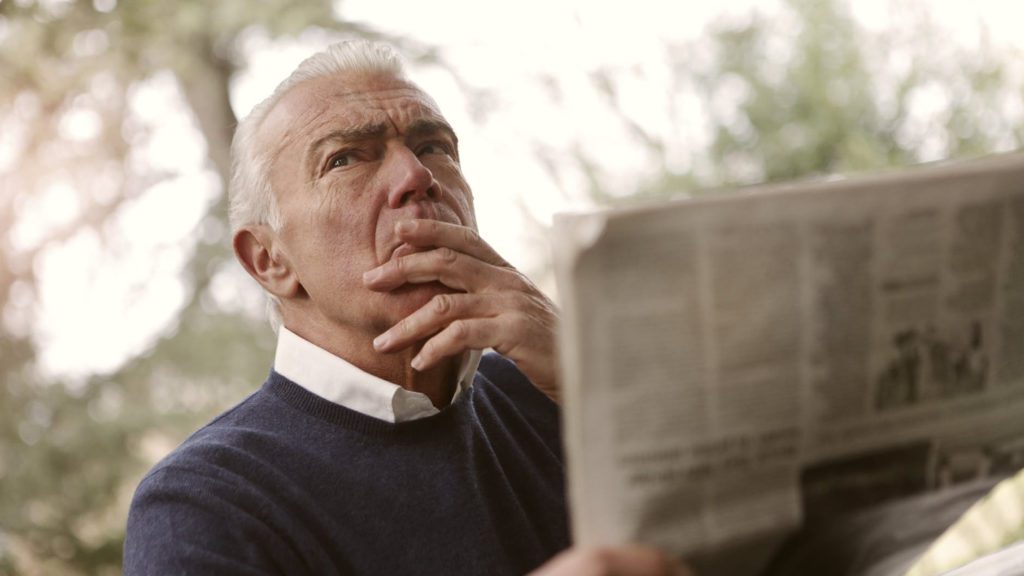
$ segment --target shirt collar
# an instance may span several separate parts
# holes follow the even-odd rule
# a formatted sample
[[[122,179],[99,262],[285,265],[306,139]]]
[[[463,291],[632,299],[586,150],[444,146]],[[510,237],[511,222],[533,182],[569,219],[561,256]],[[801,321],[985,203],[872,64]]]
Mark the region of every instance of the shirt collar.
[[[304,339],[282,326],[279,330],[274,366],[275,371],[313,393],[327,400],[369,416],[390,422],[400,422],[427,417],[439,413],[425,394],[408,390],[364,371],[341,358]],[[481,351],[473,350],[463,354],[458,374],[458,382],[452,401],[464,390],[472,386],[473,379],[480,361]]]

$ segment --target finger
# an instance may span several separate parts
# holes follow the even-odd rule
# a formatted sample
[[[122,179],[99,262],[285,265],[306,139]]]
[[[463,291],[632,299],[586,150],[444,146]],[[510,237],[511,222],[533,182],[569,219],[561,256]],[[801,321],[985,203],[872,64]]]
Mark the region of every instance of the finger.
[[[605,550],[605,558],[608,574],[623,575],[678,576],[687,576],[691,574],[681,563],[662,552],[651,547],[636,545],[630,545],[617,548]]]
[[[453,289],[469,292],[483,290],[494,284],[494,279],[510,274],[507,270],[492,266],[475,258],[447,247],[443,247],[395,258],[364,274],[364,284],[369,288],[376,291],[389,291],[407,283],[423,283],[437,281]]]
[[[398,237],[402,241],[415,246],[421,246],[448,247],[493,265],[503,267],[510,266],[489,244],[480,237],[476,230],[465,226],[432,220],[420,219],[402,221],[396,224],[395,230]]]
[[[422,341],[440,331],[454,320],[473,317],[494,317],[509,307],[506,298],[496,294],[484,295],[461,293],[457,294],[440,294],[435,296],[426,304],[400,321],[375,339],[373,343],[377,351],[386,353],[401,350],[417,342]]]
[[[460,354],[466,350],[475,349],[483,349],[492,347],[495,337],[506,324],[497,318],[473,318],[455,320],[427,341],[411,362],[411,366],[418,371],[426,370],[434,366],[443,359]]]
[[[552,343],[547,339],[537,320],[514,305],[495,316],[462,318],[454,320],[426,341],[412,362],[412,367],[418,370],[424,370],[432,367],[445,358],[457,355],[467,350],[492,348],[516,363],[527,377],[543,392],[558,403],[559,393],[549,372],[552,364],[549,360],[537,361],[540,356],[546,357],[552,348]]]

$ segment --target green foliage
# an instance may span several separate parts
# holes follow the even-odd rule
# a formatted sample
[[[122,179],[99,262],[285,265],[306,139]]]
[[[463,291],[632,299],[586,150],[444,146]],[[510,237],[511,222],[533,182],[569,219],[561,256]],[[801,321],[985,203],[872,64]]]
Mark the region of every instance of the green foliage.
[[[757,180],[787,180],[810,174],[842,172],[908,162],[904,151],[893,147],[894,138],[873,98],[871,74],[866,70],[855,25],[832,0],[793,0],[790,4],[800,24],[793,40],[793,56],[778,75],[763,62],[770,27],[758,18],[744,28],[722,30],[715,39],[720,47],[718,70],[700,79],[706,91],[713,95],[722,90],[726,80],[732,80],[745,89],[746,95],[739,104],[739,117],[735,120],[719,119],[711,153],[719,172],[716,179],[723,184],[735,184],[737,179],[731,174],[747,174]]]

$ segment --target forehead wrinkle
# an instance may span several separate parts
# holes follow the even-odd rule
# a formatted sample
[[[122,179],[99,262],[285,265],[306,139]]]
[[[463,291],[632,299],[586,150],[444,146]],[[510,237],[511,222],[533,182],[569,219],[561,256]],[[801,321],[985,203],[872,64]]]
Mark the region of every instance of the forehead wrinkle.
[[[365,105],[358,111],[348,110],[357,115],[378,111],[390,116],[387,109],[389,101],[404,99],[396,108],[409,114],[411,108],[420,108],[416,112],[430,116],[443,118],[433,99],[414,84],[402,78],[396,78],[392,74],[364,73],[341,74],[313,79],[295,86],[276,103],[265,119],[264,124],[283,113],[288,115],[290,120],[300,120],[304,115],[306,119],[299,128],[306,128],[317,119],[325,115],[335,106],[356,103]],[[283,130],[280,138],[274,138],[274,154],[278,153],[294,138],[297,131],[293,122],[289,122],[289,126]],[[288,114],[298,104],[303,108],[298,114]]]
[[[316,79],[297,85],[276,104],[259,128],[269,164],[275,167],[292,146],[299,155],[298,162],[300,166],[306,163],[310,147],[297,140],[309,138],[329,125],[345,127],[372,124],[376,121],[388,125],[398,134],[421,128],[424,123],[439,126],[457,142],[457,138],[430,95],[406,80],[387,75],[370,74]],[[312,175],[304,175],[307,184],[316,182]]]

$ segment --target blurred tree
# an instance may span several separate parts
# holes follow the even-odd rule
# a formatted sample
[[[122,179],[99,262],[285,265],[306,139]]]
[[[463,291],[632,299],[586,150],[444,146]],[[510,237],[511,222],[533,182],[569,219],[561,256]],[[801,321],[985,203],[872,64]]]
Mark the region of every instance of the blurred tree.
[[[602,69],[590,72],[594,88],[604,95],[610,111],[622,120],[624,131],[661,168],[629,190],[608,189],[609,173],[585,145],[575,149],[575,167],[590,185],[589,195],[600,203],[633,202],[647,198],[838,173],[849,173],[1016,149],[1024,145],[1024,124],[1019,105],[1024,89],[1019,80],[1019,56],[993,49],[982,27],[976,49],[959,45],[929,19],[926,5],[910,0],[895,0],[888,5],[896,25],[878,32],[865,30],[849,12],[849,3],[842,0],[784,0],[781,13],[766,17],[755,11],[743,18],[723,19],[696,43],[668,46],[673,88],[665,106],[672,111],[686,95],[696,95],[710,139],[706,146],[685,146],[683,135],[695,129],[678,121],[670,126],[644,127],[622,105],[621,88],[637,71]],[[567,167],[548,167],[554,178]]]
[[[340,18],[330,0],[119,1],[115,0],[0,0],[0,219],[0,528],[0,574],[119,574],[125,512],[133,487],[152,460],[264,378],[274,341],[264,321],[243,309],[222,309],[208,295],[212,278],[234,261],[224,237],[230,140],[237,120],[229,100],[232,79],[247,63],[240,46],[245,35],[257,31],[272,38],[317,28],[331,37],[382,37],[375,31]],[[39,365],[40,339],[33,329],[33,315],[39,301],[38,261],[48,250],[84,235],[108,241],[114,220],[136,199],[173,174],[158,171],[139,161],[139,146],[146,141],[148,126],[132,112],[131,96],[145,81],[170,74],[205,144],[209,165],[221,187],[193,236],[181,275],[186,294],[180,314],[148,351],[111,374],[90,376],[84,381],[45,376]],[[25,239],[14,232],[19,218],[52,209],[42,198],[50,187],[64,183],[77,191],[73,204],[56,224]],[[436,61],[434,51],[403,39],[386,38],[419,61]],[[96,326],[95,338],[104,338],[104,326]]]
[[[1017,148],[1022,142],[1011,124],[988,121],[1002,92],[1019,92],[1021,87],[1009,85],[1002,70],[1013,62],[1008,56],[1001,59],[983,43],[979,50],[956,49],[930,22],[920,4],[900,26],[876,36],[861,29],[846,10],[846,5],[836,0],[786,0],[793,19],[791,56],[779,72],[764,64],[771,37],[784,31],[758,17],[745,27],[721,30],[717,35],[719,50],[711,70],[700,74],[697,80],[709,110],[715,110],[713,103],[734,81],[741,96],[736,117],[715,116],[716,131],[711,153],[715,185],[728,185],[789,180],[809,176],[863,171],[939,159],[975,156],[1001,149]],[[927,97],[940,101],[939,109],[920,111]],[[910,65],[900,70],[892,55],[904,54]]]

